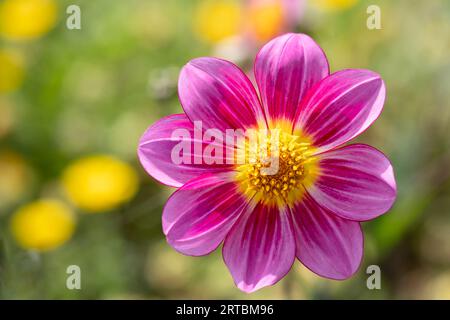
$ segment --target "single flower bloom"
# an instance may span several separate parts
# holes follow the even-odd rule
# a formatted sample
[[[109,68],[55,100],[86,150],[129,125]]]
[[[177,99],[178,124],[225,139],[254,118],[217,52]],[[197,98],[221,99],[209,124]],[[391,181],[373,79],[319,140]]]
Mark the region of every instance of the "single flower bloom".
[[[17,210],[13,215],[11,219],[11,232],[16,240],[22,248],[40,251],[46,251],[54,249],[60,246],[70,239],[73,234],[75,227],[75,216],[69,207],[64,203],[58,200],[52,199],[43,199],[27,204]]]
[[[0,5],[0,34],[4,37],[11,40],[29,40],[41,37],[53,28],[56,23],[57,17],[57,6],[55,0],[5,0]]]
[[[79,159],[70,164],[64,171],[62,177],[62,185],[68,197],[74,205],[90,213],[104,212],[115,208],[131,199],[136,194],[138,187],[138,177],[133,167],[117,158],[106,155],[94,155]]]
[[[380,76],[372,71],[359,69],[347,69],[330,74],[328,61],[323,51],[309,36],[302,34],[286,34],[272,40],[261,49],[255,60],[254,71],[259,94],[245,74],[232,63],[214,58],[200,58],[192,60],[181,70],[178,87],[180,101],[185,113],[164,117],[146,130],[139,143],[138,155],[142,165],[148,173],[161,183],[178,188],[169,199],[163,210],[162,224],[168,243],[183,254],[197,256],[208,254],[223,242],[223,258],[238,287],[245,292],[251,292],[275,283],[287,274],[296,258],[318,275],[333,279],[347,279],[357,271],[363,256],[363,235],[359,222],[375,218],[389,210],[396,197],[396,185],[392,166],[387,158],[375,148],[362,144],[343,145],[367,129],[381,113],[385,97],[385,85]],[[223,132],[229,129],[253,130],[259,133],[278,134],[278,152],[274,153],[279,165],[275,173],[268,174],[261,169],[268,167],[265,159],[246,159],[246,163],[230,164],[226,161],[211,163],[205,156],[209,143],[203,140],[203,148],[194,148],[199,139],[194,136],[194,124],[201,121],[203,131],[213,128]],[[171,153],[181,140],[171,135],[177,129],[186,129],[194,138],[182,138],[194,146],[193,153],[188,155],[194,160],[203,157],[202,164],[173,163]],[[248,144],[244,143],[236,146],[247,151]],[[257,143],[258,148],[267,148],[267,143]]]

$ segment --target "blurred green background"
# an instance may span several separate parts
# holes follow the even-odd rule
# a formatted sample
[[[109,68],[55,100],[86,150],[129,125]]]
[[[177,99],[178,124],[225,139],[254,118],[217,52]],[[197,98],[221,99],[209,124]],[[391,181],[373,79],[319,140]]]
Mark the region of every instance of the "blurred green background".
[[[275,6],[258,11],[245,1],[119,0],[0,0],[0,299],[17,299],[215,298],[374,299],[450,299],[450,2],[446,0],[425,1],[391,0],[305,0],[297,16],[288,17]],[[399,195],[390,213],[365,224],[365,256],[360,270],[352,279],[340,282],[319,278],[296,262],[288,276],[276,285],[249,295],[240,292],[235,286],[222,260],[220,250],[201,258],[182,256],[166,244],[161,228],[162,206],[172,190],[158,184],[142,170],[136,158],[136,148],[139,137],[150,124],[165,115],[182,112],[176,93],[178,70],[193,57],[213,55],[231,59],[250,71],[254,54],[265,41],[285,31],[304,32],[313,37],[326,52],[333,71],[346,68],[366,68],[380,73],[387,84],[387,99],[382,116],[357,140],[373,145],[388,155],[395,169]],[[366,266],[378,264],[382,272],[382,290],[367,290]],[[77,264],[81,269],[81,290],[67,290],[66,285],[66,267]],[[374,3],[381,8],[381,30],[368,30],[366,8]],[[81,29],[68,30],[66,8],[73,3],[81,8]]]

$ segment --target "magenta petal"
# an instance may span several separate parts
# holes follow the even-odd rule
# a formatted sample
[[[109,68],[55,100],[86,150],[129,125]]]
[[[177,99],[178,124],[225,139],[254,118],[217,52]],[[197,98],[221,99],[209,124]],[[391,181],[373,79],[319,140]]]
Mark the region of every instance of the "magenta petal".
[[[246,75],[237,67],[233,64],[227,61],[215,58],[196,58],[185,65],[180,73],[178,87],[180,100],[184,110],[188,117],[193,121],[201,121],[204,129],[216,128],[223,132],[227,129],[243,129],[256,126],[259,121],[264,121],[263,111],[261,107],[255,90],[252,84]]]
[[[252,292],[266,286],[271,285],[279,281],[290,269],[295,259],[295,241],[293,236],[289,218],[287,212],[281,212],[276,208],[269,208],[260,204],[252,211],[248,211],[244,213],[226,237],[223,248],[223,254],[224,260],[230,271],[238,288],[246,292]]]
[[[226,157],[227,153],[225,149],[223,151],[223,157],[222,164],[217,164],[213,163],[209,164],[204,163],[205,157],[201,164],[194,164],[196,157],[202,161],[203,148],[209,143],[200,141],[201,151],[196,154],[194,143],[194,128],[192,122],[183,114],[175,114],[161,119],[147,129],[139,141],[138,150],[138,156],[141,163],[145,170],[153,177],[162,183],[170,186],[179,187],[196,176],[206,172],[214,172],[223,171],[231,167],[225,163],[227,163]],[[179,164],[174,163],[172,156],[172,151],[175,146],[186,139],[180,137],[172,137],[172,134],[178,129],[184,130],[189,134],[191,138],[186,138],[187,142],[191,145],[191,153],[186,152],[187,157],[190,159],[189,164],[184,162]]]
[[[302,200],[292,211],[293,223],[295,232],[296,242],[297,258],[308,268],[315,273],[323,277],[340,280],[348,278],[356,272],[361,262],[363,253],[363,236],[359,222],[342,219],[321,207],[310,197],[307,195]]]
[[[325,78],[314,87],[302,103],[296,121],[295,128],[303,131],[311,137],[315,146],[319,148],[318,152],[329,150],[350,140],[368,128],[378,117],[382,110],[385,98],[385,89],[384,82],[378,74],[368,70],[349,69],[337,72]]]
[[[393,169],[388,159],[379,151],[372,147],[361,144],[354,144],[338,149],[326,152],[320,155],[320,176],[315,184],[307,190],[321,206],[344,218],[359,221],[364,221],[372,219],[388,211],[394,203],[396,196],[396,186]]]
[[[169,199],[163,211],[162,223],[164,232],[170,245],[183,254],[196,256],[208,254],[215,249],[221,243],[232,226],[243,210],[247,207],[248,203],[244,197],[238,192],[238,187],[232,180],[232,173],[222,173],[220,174],[206,174],[192,180],[176,191]]]
[[[322,50],[309,36],[302,34],[287,34],[276,38],[265,45],[258,54],[255,63],[255,76],[259,89],[263,106],[267,114],[272,119],[276,119],[283,118],[293,120],[297,109],[301,101],[312,86],[329,74],[329,66],[325,55]]]

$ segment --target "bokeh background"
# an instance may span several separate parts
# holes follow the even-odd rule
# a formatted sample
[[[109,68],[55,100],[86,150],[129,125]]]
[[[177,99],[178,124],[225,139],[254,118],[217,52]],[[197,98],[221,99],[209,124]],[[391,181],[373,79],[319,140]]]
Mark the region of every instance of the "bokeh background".
[[[218,0],[164,0],[0,0],[0,299],[81,299],[174,298],[371,299],[450,299],[450,2],[446,0],[422,1],[398,0],[293,0],[248,1]],[[186,61],[199,56],[216,56],[229,59],[250,71],[255,52],[269,39],[286,31],[304,32],[313,37],[325,50],[333,71],[345,68],[368,68],[380,73],[387,84],[387,99],[383,113],[376,123],[358,139],[377,147],[388,155],[394,165],[399,191],[397,202],[389,213],[365,224],[365,255],[362,267],[352,279],[341,282],[323,279],[313,274],[296,262],[288,276],[276,285],[249,295],[242,293],[235,287],[218,251],[202,258],[187,257],[177,253],[166,243],[161,230],[161,208],[172,190],[157,183],[142,170],[136,158],[136,148],[139,137],[147,127],[162,116],[182,111],[176,95],[177,74]],[[366,266],[378,264],[382,272],[382,290],[366,289]],[[80,265],[82,290],[66,289],[66,270],[69,265]],[[370,30],[366,27],[367,7],[373,4],[380,6],[382,30]],[[67,7],[72,4],[81,7],[81,30],[70,30],[66,27]]]

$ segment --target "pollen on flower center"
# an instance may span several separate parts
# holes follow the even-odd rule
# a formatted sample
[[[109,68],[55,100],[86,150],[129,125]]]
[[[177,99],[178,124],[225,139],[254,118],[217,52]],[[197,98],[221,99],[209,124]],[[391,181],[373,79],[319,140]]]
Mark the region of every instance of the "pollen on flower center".
[[[301,198],[304,192],[304,185],[310,183],[314,178],[316,174],[317,168],[314,157],[312,157],[312,146],[304,137],[276,129],[277,131],[272,130],[269,134],[258,132],[253,143],[247,141],[246,148],[246,159],[245,163],[237,167],[238,174],[237,178],[244,193],[253,199],[269,205],[276,205],[281,206],[290,205]]]

